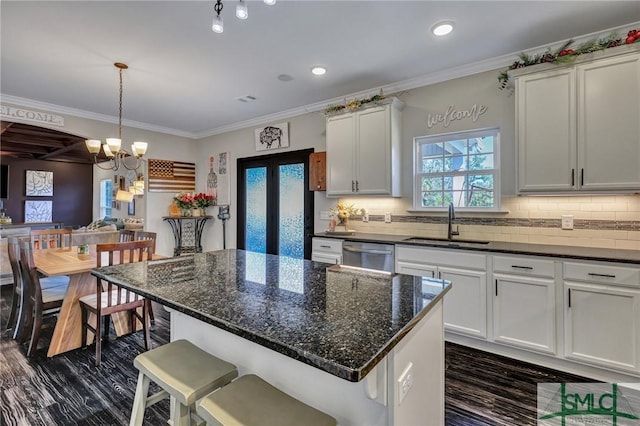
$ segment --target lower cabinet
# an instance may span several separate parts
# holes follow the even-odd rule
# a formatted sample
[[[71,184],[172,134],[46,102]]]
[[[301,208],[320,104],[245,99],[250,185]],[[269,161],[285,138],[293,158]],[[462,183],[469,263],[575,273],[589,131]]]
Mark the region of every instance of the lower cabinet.
[[[587,363],[640,373],[640,272],[638,268],[602,266],[592,264],[564,263],[565,313],[565,357]]]
[[[342,246],[343,240],[339,239],[323,238],[314,237],[312,240],[312,248],[311,259],[312,261],[336,264],[342,264]]]
[[[493,260],[493,340],[504,344],[550,354],[556,354],[556,305],[555,264],[553,260],[519,256],[502,256],[494,255]]]
[[[554,280],[510,275],[494,274],[493,332],[495,341],[519,347],[547,353],[556,354],[555,346],[556,334]]]
[[[395,272],[409,275],[433,277],[452,281],[453,285],[444,300],[444,320],[445,330],[485,339],[487,336],[487,287],[486,256],[482,255],[449,250],[438,250],[404,246],[396,246],[396,265]]]

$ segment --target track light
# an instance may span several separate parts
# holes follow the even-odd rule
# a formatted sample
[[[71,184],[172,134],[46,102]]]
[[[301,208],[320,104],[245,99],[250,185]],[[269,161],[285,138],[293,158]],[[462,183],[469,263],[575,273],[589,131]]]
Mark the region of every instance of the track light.
[[[214,7],[216,14],[214,17],[212,25],[212,30],[217,33],[222,33],[224,30],[223,24],[223,20],[221,14],[223,8],[223,4],[222,0],[216,0]],[[239,0],[236,6],[236,18],[244,20],[248,18],[248,11],[247,0]],[[263,0],[265,4],[270,6],[275,4],[277,0]]]
[[[248,10],[246,2],[243,0],[239,0],[239,2],[236,7],[236,17],[243,20],[248,18]]]

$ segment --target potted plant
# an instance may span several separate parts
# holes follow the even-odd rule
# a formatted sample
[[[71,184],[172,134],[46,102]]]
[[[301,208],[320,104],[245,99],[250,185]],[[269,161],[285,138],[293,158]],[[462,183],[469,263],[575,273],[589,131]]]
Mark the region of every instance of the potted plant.
[[[195,206],[199,209],[201,214],[206,214],[206,208],[215,205],[215,199],[212,195],[200,192],[194,196],[194,200]]]
[[[192,210],[195,206],[195,199],[193,193],[179,193],[174,197],[174,201],[177,206],[181,209],[181,216],[192,216]]]

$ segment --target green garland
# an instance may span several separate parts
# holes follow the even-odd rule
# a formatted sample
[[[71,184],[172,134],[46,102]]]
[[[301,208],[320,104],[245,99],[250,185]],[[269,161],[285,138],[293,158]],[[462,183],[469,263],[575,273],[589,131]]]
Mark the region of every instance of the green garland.
[[[608,36],[598,39],[589,40],[574,49],[569,48],[574,42],[572,39],[566,42],[559,48],[553,51],[549,48],[543,53],[532,55],[523,52],[518,55],[519,59],[510,65],[508,69],[500,73],[498,77],[500,90],[507,88],[509,84],[509,78],[508,71],[533,65],[544,63],[549,63],[558,64],[572,62],[577,56],[622,45],[623,44],[631,44],[636,42],[640,42],[640,30],[630,30],[624,42],[615,31]]]
[[[348,110],[350,111],[359,109],[372,103],[378,102],[385,99],[382,88],[379,93],[368,98],[362,99],[354,99],[348,102],[346,101],[342,104],[330,104],[324,111],[325,115],[329,115],[339,113]]]

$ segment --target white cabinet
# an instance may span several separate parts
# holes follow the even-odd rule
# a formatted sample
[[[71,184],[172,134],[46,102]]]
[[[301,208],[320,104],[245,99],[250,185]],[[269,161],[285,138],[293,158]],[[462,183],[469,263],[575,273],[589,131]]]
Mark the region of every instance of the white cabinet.
[[[626,266],[613,266],[608,264],[564,262],[565,314],[565,358],[627,371],[640,372],[640,269]]]
[[[336,264],[342,264],[342,246],[343,240],[339,239],[323,238],[314,237],[312,240],[312,248],[311,259],[312,261]]]
[[[494,341],[539,352],[555,354],[556,342],[555,265],[554,260],[538,259],[526,257],[493,256],[494,295],[493,300],[493,335]]]
[[[444,318],[445,330],[485,339],[487,335],[487,287],[486,256],[458,251],[430,249],[397,245],[396,250],[396,273],[400,273],[418,276],[436,277],[441,279],[450,280],[453,284],[451,289],[444,299]]]
[[[548,193],[584,191],[592,192],[607,191],[629,192],[640,189],[640,67],[640,48],[632,45],[607,50],[606,58],[594,60],[595,56],[585,55],[586,59],[578,59],[579,63],[560,68],[543,65],[544,71],[518,71],[514,73],[516,81],[516,127],[518,158],[518,190],[523,193]],[[601,53],[598,58],[605,56]]]
[[[383,195],[400,196],[400,167],[401,119],[400,112],[404,104],[394,97],[386,104],[328,118],[326,123],[327,181],[327,196],[364,195]]]

